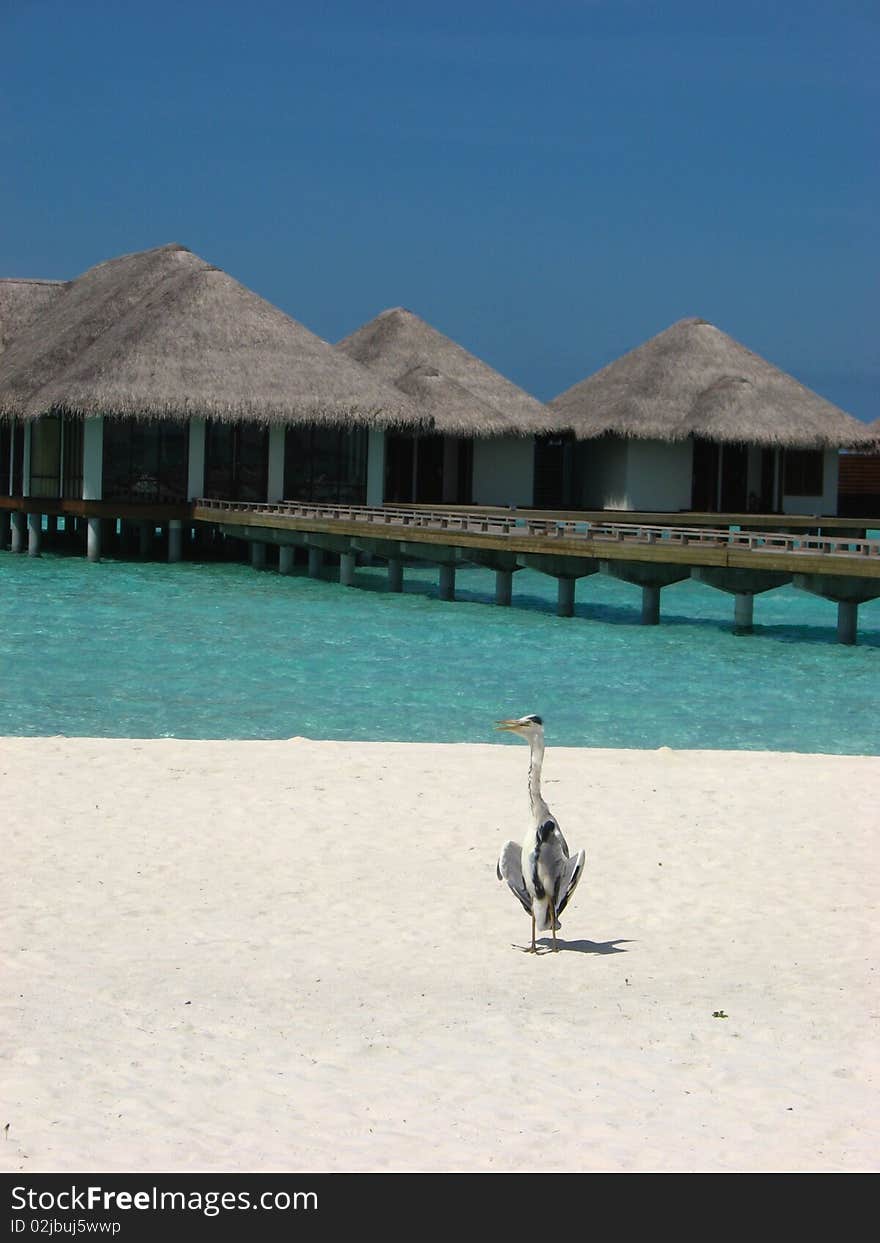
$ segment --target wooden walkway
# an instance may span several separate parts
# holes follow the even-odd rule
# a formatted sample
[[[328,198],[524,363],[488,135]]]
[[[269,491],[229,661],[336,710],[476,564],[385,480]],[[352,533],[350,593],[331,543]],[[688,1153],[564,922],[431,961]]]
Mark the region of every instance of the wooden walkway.
[[[314,504],[286,501],[254,505],[201,498],[193,503],[193,519],[242,528],[241,538],[259,538],[256,531],[264,528],[354,536],[369,533],[373,538],[476,549],[656,563],[742,568],[794,573],[834,574],[880,579],[880,540],[772,530],[762,532],[719,528],[521,516],[517,514],[385,506],[379,507]]]
[[[762,531],[638,522],[598,521],[575,517],[521,515],[516,512],[310,504],[286,501],[253,505],[204,499],[194,502],[193,519],[217,526],[224,534],[250,541],[255,566],[264,563],[266,543],[278,545],[281,573],[292,571],[294,545],[309,548],[309,574],[318,575],[325,552],[339,556],[339,582],[352,586],[357,556],[364,553],[387,560],[389,590],[402,591],[404,561],[421,560],[439,565],[439,594],[443,600],[455,599],[455,566],[469,562],[496,570],[496,604],[511,604],[513,573],[528,567],[558,579],[558,614],[573,616],[576,579],[601,571],[641,588],[643,624],[659,623],[661,588],[691,576],[734,597],[734,629],[741,634],[753,630],[754,596],[788,583],[837,604],[837,638],[843,645],[857,642],[859,605],[880,596],[880,541],[842,533],[834,535],[777,529]]]

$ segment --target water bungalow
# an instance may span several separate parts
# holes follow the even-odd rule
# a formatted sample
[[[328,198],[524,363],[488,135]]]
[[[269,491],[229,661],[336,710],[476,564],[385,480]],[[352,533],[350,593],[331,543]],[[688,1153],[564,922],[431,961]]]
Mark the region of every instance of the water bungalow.
[[[351,585],[358,556],[386,560],[391,590],[401,590],[404,563],[411,558],[439,565],[441,597],[454,599],[455,565],[468,561],[495,569],[497,603],[510,604],[512,575],[526,565],[558,579],[559,613],[572,614],[576,580],[602,571],[641,588],[643,622],[657,622],[661,587],[691,576],[734,596],[736,626],[750,630],[754,595],[789,581],[838,603],[840,640],[854,643],[858,604],[880,595],[880,545],[854,530],[835,529],[839,448],[876,445],[875,434],[702,320],[684,320],[545,406],[408,310],[388,310],[333,346],[183,246],[173,244],[103,262],[72,281],[0,281],[0,546],[38,556],[45,531],[83,542],[91,560],[113,539],[113,550],[146,553],[160,529],[169,561],[209,542],[246,549],[257,566],[276,548],[280,572],[289,573],[299,549],[316,575],[327,552],[338,560],[341,581]],[[710,517],[719,510],[799,515],[769,535],[741,544],[737,516]],[[602,525],[610,510],[639,512],[636,528]],[[579,510],[531,519],[514,511],[537,506]]]
[[[544,405],[413,313],[398,307],[384,312],[333,347],[238,282],[180,245],[173,244],[103,262],[71,282],[0,280],[0,496],[175,505],[199,496],[238,501],[306,500],[348,504],[471,504],[602,511],[836,514],[839,450],[872,440],[865,427],[702,319],[683,320]]]
[[[9,497],[105,501],[131,517],[135,506],[178,507],[198,496],[257,502],[282,498],[381,503],[384,487],[384,431],[397,427],[417,428],[421,417],[408,398],[235,280],[182,246],[173,244],[100,263],[72,282],[50,285],[11,281],[5,297],[6,345],[0,359],[0,411],[5,416],[0,455],[0,493]],[[97,556],[100,534],[96,519],[89,526],[92,553]]]
[[[338,348],[409,398],[421,413],[424,431],[403,430],[386,436],[386,503],[506,505],[532,505],[535,437],[555,426],[548,408],[474,355],[405,308],[388,309],[338,343]]]
[[[683,319],[549,402],[550,409],[571,430],[557,472],[555,500],[543,495],[542,503],[590,509],[835,515],[837,511],[838,451],[870,440],[864,425],[701,318]]]

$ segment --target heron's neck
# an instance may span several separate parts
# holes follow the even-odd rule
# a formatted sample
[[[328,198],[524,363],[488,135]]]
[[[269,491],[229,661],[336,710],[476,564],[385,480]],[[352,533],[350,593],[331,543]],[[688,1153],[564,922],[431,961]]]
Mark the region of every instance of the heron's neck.
[[[535,823],[543,822],[551,813],[541,794],[541,774],[544,755],[544,742],[540,737],[531,737],[530,742],[530,762],[528,778],[528,786],[532,813]]]

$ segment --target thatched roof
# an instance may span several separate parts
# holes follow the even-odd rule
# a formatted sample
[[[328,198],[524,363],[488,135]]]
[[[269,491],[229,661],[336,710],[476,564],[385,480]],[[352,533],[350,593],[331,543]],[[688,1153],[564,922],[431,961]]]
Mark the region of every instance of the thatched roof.
[[[0,356],[4,353],[12,339],[30,326],[68,286],[68,282],[58,281],[3,278],[0,282]]]
[[[338,343],[338,349],[365,366],[412,400],[423,416],[431,420],[434,431],[463,436],[527,435],[552,429],[551,415],[544,405],[472,354],[405,308],[388,309]]]
[[[29,418],[57,407],[87,416],[99,414],[156,418],[198,416],[266,422],[356,422],[379,426],[418,422],[419,416],[404,396],[254,293],[182,246],[173,244],[100,263],[71,283],[30,327],[17,335],[0,361],[0,412]]]
[[[609,433],[635,438],[677,441],[694,435],[714,441],[803,448],[838,448],[866,443],[865,425],[810,390],[703,319],[684,319],[555,398],[549,406],[581,440]]]

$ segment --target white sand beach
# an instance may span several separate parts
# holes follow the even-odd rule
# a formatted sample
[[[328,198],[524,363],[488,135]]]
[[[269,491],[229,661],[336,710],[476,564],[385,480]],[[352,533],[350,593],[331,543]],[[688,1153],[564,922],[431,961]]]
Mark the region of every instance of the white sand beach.
[[[3,1025],[0,1079],[0,1168],[9,1171],[871,1171],[880,1151],[876,876],[880,758],[784,754],[564,749],[548,738],[543,790],[573,848],[587,850],[586,872],[562,922],[559,953],[526,954],[530,921],[494,872],[500,846],[528,829],[527,750],[521,743],[462,745],[5,738],[0,741],[3,801]]]

